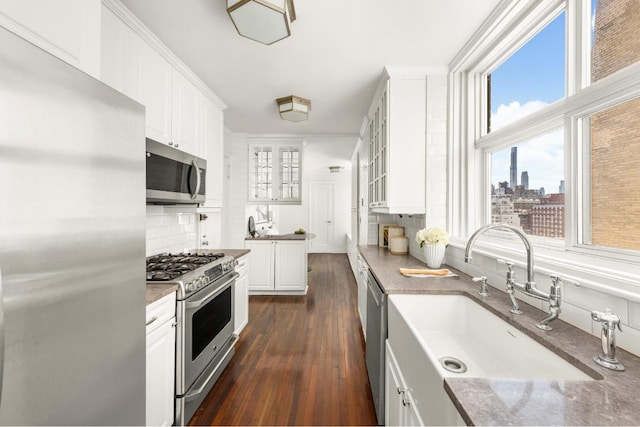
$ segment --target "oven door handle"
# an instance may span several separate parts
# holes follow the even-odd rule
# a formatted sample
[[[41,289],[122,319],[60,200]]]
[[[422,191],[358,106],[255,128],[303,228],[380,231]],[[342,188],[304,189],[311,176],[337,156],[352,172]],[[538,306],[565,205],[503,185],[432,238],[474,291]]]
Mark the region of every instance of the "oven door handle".
[[[231,339],[228,345],[223,357],[220,358],[217,364],[211,371],[209,375],[205,378],[200,378],[198,382],[194,383],[191,391],[184,396],[186,402],[190,401],[202,393],[211,380],[213,376],[217,374],[221,365],[233,349],[234,344],[239,340],[239,336],[235,334],[232,334]]]
[[[202,305],[210,299],[215,296],[230,283],[236,280],[239,276],[239,274],[234,272],[231,277],[222,284],[212,291],[207,294],[207,295],[196,301],[186,302],[185,304],[185,308],[194,308],[198,307]]]

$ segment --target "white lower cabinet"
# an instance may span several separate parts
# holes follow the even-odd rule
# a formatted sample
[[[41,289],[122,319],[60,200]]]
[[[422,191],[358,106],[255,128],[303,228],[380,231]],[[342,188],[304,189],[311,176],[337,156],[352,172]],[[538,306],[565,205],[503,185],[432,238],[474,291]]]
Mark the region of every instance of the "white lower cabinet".
[[[305,294],[307,290],[307,253],[305,240],[266,240],[252,241],[246,240],[245,247],[250,250],[249,289],[249,294]]]
[[[234,322],[235,334],[240,335],[240,333],[248,323],[249,315],[249,309],[248,292],[250,256],[247,254],[237,259],[238,265],[235,270],[239,275],[235,283],[235,301]]]
[[[394,354],[388,342],[386,344],[386,357],[385,380],[386,387],[385,396],[385,426],[420,426],[425,425],[415,404],[411,388],[406,383]]]
[[[148,305],[146,311],[146,426],[171,426],[174,421],[175,354],[176,344],[176,294],[172,293]]]

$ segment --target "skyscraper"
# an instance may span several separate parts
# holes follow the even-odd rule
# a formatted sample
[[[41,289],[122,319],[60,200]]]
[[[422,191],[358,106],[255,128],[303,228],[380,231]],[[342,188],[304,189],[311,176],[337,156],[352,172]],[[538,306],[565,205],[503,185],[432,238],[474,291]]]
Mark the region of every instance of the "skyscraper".
[[[512,147],[511,149],[510,166],[510,189],[515,190],[517,183],[517,147]]]
[[[529,188],[529,182],[528,171],[523,171],[521,175],[521,185],[523,186],[524,190],[528,190]]]

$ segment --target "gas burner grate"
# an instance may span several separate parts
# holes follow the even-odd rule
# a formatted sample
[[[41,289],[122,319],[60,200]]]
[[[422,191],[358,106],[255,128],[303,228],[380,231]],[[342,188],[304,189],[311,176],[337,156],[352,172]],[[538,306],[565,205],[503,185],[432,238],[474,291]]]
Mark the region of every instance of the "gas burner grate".
[[[180,276],[223,257],[224,253],[189,253],[171,254],[169,253],[152,256],[147,259],[147,281],[165,281],[172,280]]]

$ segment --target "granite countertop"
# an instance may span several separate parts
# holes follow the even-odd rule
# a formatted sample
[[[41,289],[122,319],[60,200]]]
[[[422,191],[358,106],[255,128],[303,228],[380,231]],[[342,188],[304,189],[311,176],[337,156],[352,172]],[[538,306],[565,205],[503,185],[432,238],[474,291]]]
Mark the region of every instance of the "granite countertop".
[[[305,240],[307,237],[307,233],[301,234],[290,233],[290,234],[269,235],[265,236],[255,237],[247,237],[244,239],[249,241],[254,240],[258,241],[261,240]]]
[[[146,284],[146,306],[156,301],[169,294],[178,290],[178,285],[172,284],[174,285],[155,284]]]
[[[146,285],[146,306],[169,294],[178,290],[178,285],[168,285],[155,283]],[[188,252],[211,253],[217,253],[222,252],[228,255],[233,256],[236,260],[241,257],[249,253],[250,249],[210,249],[206,250],[192,250]]]
[[[433,277],[421,278],[401,276],[399,268],[426,268],[423,262],[410,255],[393,255],[385,249],[374,246],[360,246],[359,251],[386,294],[403,293],[436,294],[462,294],[472,299],[597,380],[593,381],[563,381],[504,379],[445,378],[443,387],[467,424],[472,425],[640,425],[640,393],[637,386],[640,382],[640,358],[618,348],[616,356],[627,370],[621,372],[612,371],[601,367],[591,360],[601,351],[600,339],[560,320],[552,321],[553,331],[545,332],[534,326],[548,314],[519,300],[523,315],[514,315],[509,312],[511,305],[507,294],[491,287],[489,297],[484,298],[476,294],[480,286],[472,282],[469,276],[453,268],[445,266],[460,277]]]

